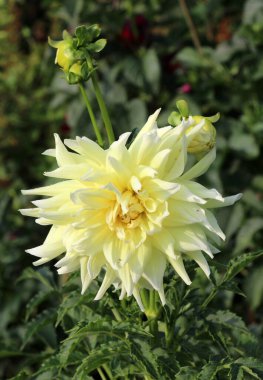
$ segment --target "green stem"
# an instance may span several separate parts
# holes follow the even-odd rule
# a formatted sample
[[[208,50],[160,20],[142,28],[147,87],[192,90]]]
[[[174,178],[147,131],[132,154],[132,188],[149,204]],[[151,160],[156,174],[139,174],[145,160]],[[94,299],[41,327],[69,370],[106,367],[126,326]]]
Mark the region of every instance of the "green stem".
[[[192,40],[194,45],[196,49],[199,53],[201,56],[202,52],[202,48],[198,34],[198,33],[193,21],[187,5],[186,0],[179,0],[179,3],[186,22],[189,29]]]
[[[90,103],[86,92],[82,83],[79,83],[80,90],[84,100],[86,106],[89,113],[90,118],[93,126],[94,132],[95,132],[98,143],[101,146],[103,146],[103,140],[98,127],[93,111]]]
[[[108,302],[111,307],[111,310],[116,320],[116,321],[121,322],[122,322],[122,318],[118,310],[115,308],[114,303],[110,297]]]
[[[91,72],[92,70],[91,77],[95,93],[99,107],[101,111],[102,117],[106,130],[109,143],[110,144],[112,144],[115,140],[115,138],[111,122],[108,111],[107,110],[106,105],[103,98],[99,85],[98,78],[96,71],[95,72],[93,65],[92,60],[89,56],[88,62],[90,67]]]
[[[213,288],[211,293],[208,296],[203,303],[202,302],[201,309],[202,309],[206,308],[208,304],[212,301],[216,294],[218,289],[217,288]]]
[[[113,376],[111,371],[108,365],[107,364],[103,364],[102,366],[107,375],[108,375],[109,379],[113,379]]]
[[[97,369],[100,376],[102,380],[107,380],[107,379],[103,372],[101,368],[98,367]]]

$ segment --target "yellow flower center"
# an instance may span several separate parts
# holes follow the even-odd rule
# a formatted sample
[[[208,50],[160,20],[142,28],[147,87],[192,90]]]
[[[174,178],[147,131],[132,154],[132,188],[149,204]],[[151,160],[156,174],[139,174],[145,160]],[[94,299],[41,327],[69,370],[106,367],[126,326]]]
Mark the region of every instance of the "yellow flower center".
[[[106,217],[106,221],[111,231],[115,231],[120,239],[124,239],[126,235],[126,230],[136,228],[140,223],[141,218],[145,212],[145,208],[142,203],[138,195],[134,192],[130,190],[125,190],[114,202],[112,206],[108,211]]]
[[[136,219],[140,217],[140,215],[144,213],[144,208],[141,203],[138,197],[138,196],[131,191],[127,190],[122,195],[122,200],[120,204],[118,206],[118,215],[117,220],[125,224],[129,227],[133,228],[134,227],[134,223],[133,223]]]

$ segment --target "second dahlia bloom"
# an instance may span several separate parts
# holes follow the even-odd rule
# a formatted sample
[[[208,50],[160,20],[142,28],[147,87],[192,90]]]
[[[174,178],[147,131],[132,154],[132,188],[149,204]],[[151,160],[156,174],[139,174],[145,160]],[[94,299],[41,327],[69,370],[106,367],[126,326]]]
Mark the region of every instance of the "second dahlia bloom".
[[[42,225],[52,225],[47,237],[41,246],[28,250],[29,253],[39,258],[34,265],[39,265],[59,257],[56,265],[59,274],[81,270],[82,294],[100,272],[104,272],[104,279],[95,298],[99,300],[113,283],[120,291],[120,298],[133,295],[143,311],[140,295],[140,288],[147,288],[157,290],[164,305],[165,301],[163,286],[163,278],[166,267],[169,263],[187,285],[192,283],[184,267],[184,260],[194,260],[208,277],[210,272],[205,256],[213,257],[213,253],[218,251],[213,244],[225,237],[211,211],[212,208],[226,206],[234,203],[241,195],[224,198],[214,189],[208,189],[193,180],[206,171],[215,158],[215,148],[189,169],[185,170],[187,159],[187,148],[204,123],[198,124],[185,134],[188,124],[185,120],[175,128],[169,127],[157,128],[156,121],[158,110],[149,119],[128,148],[126,143],[131,133],[124,133],[106,151],[86,137],[67,140],[63,144],[56,134],[56,147],[44,153],[56,157],[58,168],[44,175],[60,179],[55,184],[30,190],[23,190],[23,194],[44,196],[48,198],[32,201],[36,208],[21,210],[22,214],[38,218],[36,222]]]

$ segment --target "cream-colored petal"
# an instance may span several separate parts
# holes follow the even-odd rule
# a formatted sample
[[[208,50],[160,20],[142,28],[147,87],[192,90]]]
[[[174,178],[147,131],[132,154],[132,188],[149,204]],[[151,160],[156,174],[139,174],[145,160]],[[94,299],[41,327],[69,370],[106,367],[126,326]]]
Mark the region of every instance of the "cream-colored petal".
[[[236,195],[230,196],[223,198],[223,201],[216,200],[214,199],[208,200],[205,206],[207,208],[217,208],[224,207],[232,205],[242,197],[242,194],[238,194]]]
[[[56,147],[56,157],[58,165],[59,166],[70,165],[80,163],[82,163],[82,158],[77,154],[68,152],[61,140],[58,134],[54,134]]]
[[[207,261],[202,253],[203,252],[197,251],[193,252],[188,252],[187,255],[189,257],[195,261],[203,271],[206,275],[208,278],[210,275],[210,269],[208,264]]]
[[[198,177],[205,173],[210,166],[212,164],[216,157],[216,149],[214,148],[208,153],[190,169],[185,173],[183,174],[181,178],[185,180],[190,180]]]
[[[189,285],[191,284],[191,281],[185,269],[184,265],[183,260],[180,254],[178,254],[176,259],[173,259],[169,257],[169,261],[178,275],[179,275],[186,284]]]
[[[163,278],[166,266],[166,260],[164,255],[162,252],[153,250],[151,256],[147,262],[147,263],[144,270],[143,277],[151,284],[154,289],[158,291],[162,289],[163,285]]]
[[[101,299],[107,290],[114,281],[116,279],[116,275],[114,270],[107,268],[106,271],[103,281],[99,290],[94,300],[98,300]]]

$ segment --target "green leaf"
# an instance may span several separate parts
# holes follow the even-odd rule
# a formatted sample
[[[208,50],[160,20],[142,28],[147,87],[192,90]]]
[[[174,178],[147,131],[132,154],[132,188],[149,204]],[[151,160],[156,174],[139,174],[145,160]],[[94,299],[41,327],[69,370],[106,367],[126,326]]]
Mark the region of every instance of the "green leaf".
[[[75,34],[77,38],[78,43],[78,47],[81,47],[91,43],[93,41],[100,35],[101,31],[100,27],[96,24],[95,24],[88,27],[84,25],[77,27],[75,31]]]
[[[251,306],[254,310],[258,308],[263,300],[263,265],[260,266],[252,269],[254,270],[246,277],[245,284],[245,290]]]
[[[234,252],[236,254],[250,247],[253,243],[253,239],[256,233],[257,232],[263,229],[263,218],[254,217],[249,219],[248,219],[243,225],[238,234],[236,240],[236,246]]]
[[[246,326],[244,322],[240,317],[233,313],[229,311],[225,310],[220,310],[213,314],[210,314],[206,317],[207,321],[210,321],[216,324],[232,329],[234,328],[239,329],[246,332],[247,330]]]
[[[259,148],[256,141],[254,136],[250,134],[246,134],[244,133],[240,134],[234,133],[230,139],[229,141],[229,145],[232,149],[244,154],[248,159],[253,159],[259,156],[260,153]]]
[[[22,350],[25,346],[33,336],[37,333],[45,326],[49,324],[54,321],[56,313],[56,309],[48,309],[46,310],[45,310],[41,313],[34,319],[28,323],[27,322],[26,328],[26,332],[23,341]]]
[[[191,67],[201,67],[203,64],[202,58],[198,52],[195,49],[188,47],[184,48],[177,54],[177,59],[185,64],[190,66]]]
[[[208,119],[211,123],[213,123],[217,122],[220,118],[220,114],[219,112],[215,114],[215,115],[207,117],[204,118]]]
[[[248,265],[258,258],[262,256],[263,255],[263,251],[259,251],[257,252],[244,254],[234,258],[230,260],[230,261],[227,267],[227,271],[224,276],[219,285],[223,284],[223,283],[232,279],[241,271]]]
[[[13,377],[8,379],[9,380],[28,380],[30,375],[26,371],[22,370],[22,371],[17,374],[17,375]]]
[[[231,212],[230,217],[227,224],[226,233],[227,239],[231,239],[229,238],[238,231],[244,218],[244,206],[242,205],[243,204],[239,202],[233,206]]]
[[[211,380],[216,379],[216,375],[221,368],[222,368],[220,364],[216,362],[210,362],[203,366],[201,372],[198,374],[197,379],[198,380]]]
[[[143,57],[142,62],[143,71],[146,81],[151,87],[153,92],[155,93],[159,90],[160,80],[161,71],[160,64],[156,51],[153,49],[148,49]]]
[[[187,118],[189,115],[189,109],[188,105],[186,101],[182,99],[183,100],[178,100],[176,103],[176,105],[179,111],[182,116],[183,117]]]
[[[88,50],[92,53],[97,53],[103,50],[106,45],[107,41],[106,39],[100,39],[93,43],[90,43],[88,46]]]
[[[162,379],[162,377],[159,371],[158,367],[159,367],[157,359],[152,350],[152,346],[148,343],[146,341],[138,340],[137,339],[130,342],[131,348],[131,354],[134,359],[140,366],[146,375],[150,375],[153,379]]]
[[[108,342],[95,349],[91,351],[89,355],[83,360],[81,365],[77,369],[73,378],[73,380],[79,380],[80,374],[84,371],[88,374],[111,360],[116,356],[120,358],[120,356],[127,354],[127,345],[119,342]]]
[[[38,306],[50,297],[51,297],[55,294],[58,295],[58,293],[56,290],[52,289],[53,290],[44,291],[42,290],[37,293],[28,303],[26,306],[26,311],[25,320],[27,321],[31,315],[35,310],[37,307]]]
[[[34,279],[38,280],[44,285],[51,290],[54,290],[55,286],[53,276],[51,272],[46,268],[38,270],[29,267],[24,270],[22,274],[17,280],[17,282],[18,282],[29,279]]]
[[[126,322],[106,321],[101,319],[99,320],[87,323],[85,321],[85,327],[77,326],[72,330],[68,340],[71,339],[83,336],[102,334],[103,335],[115,336],[116,338],[123,339],[128,336],[139,337],[145,337],[143,338],[152,337],[151,333],[146,332],[141,325],[136,325],[133,321],[133,323]]]
[[[249,368],[254,369],[262,373],[263,373],[263,361],[252,357],[247,357],[249,358],[240,358],[235,361],[235,363],[236,363]]]
[[[175,127],[181,123],[181,117],[180,113],[179,113],[175,111],[171,113],[168,118],[168,122],[170,125]]]

